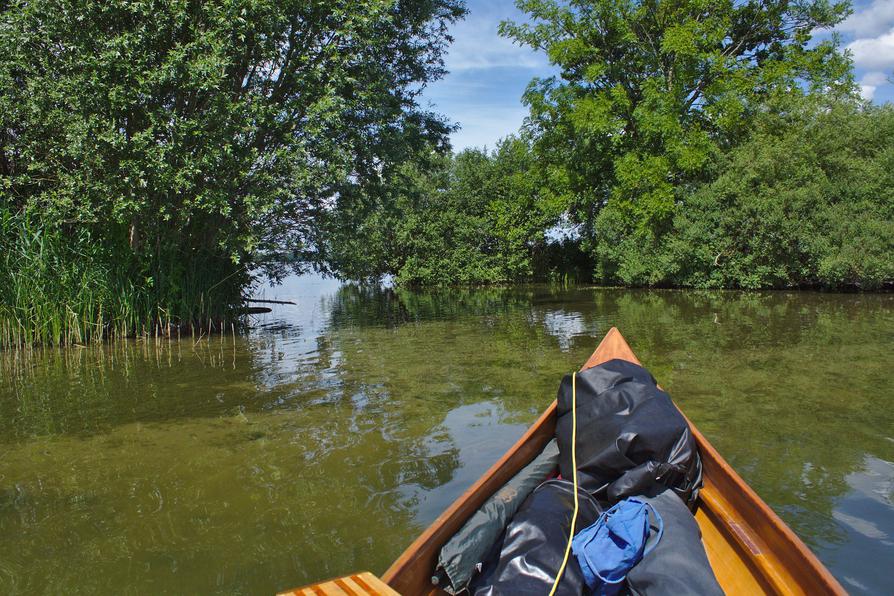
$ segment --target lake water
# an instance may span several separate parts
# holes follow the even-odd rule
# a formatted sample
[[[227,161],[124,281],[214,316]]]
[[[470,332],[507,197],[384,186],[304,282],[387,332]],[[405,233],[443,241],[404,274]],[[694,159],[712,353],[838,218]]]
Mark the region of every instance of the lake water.
[[[561,376],[579,367],[612,324],[618,326],[642,361],[733,466],[820,557],[850,592],[890,592],[894,542],[894,295],[645,291],[535,287],[418,293],[344,286],[314,277],[296,277],[262,295],[298,302],[253,319],[253,330],[239,337],[118,342],[108,346],[0,354],[0,594],[111,593],[121,594],[266,593],[360,569],[381,573],[414,537],[508,448],[554,397]]]

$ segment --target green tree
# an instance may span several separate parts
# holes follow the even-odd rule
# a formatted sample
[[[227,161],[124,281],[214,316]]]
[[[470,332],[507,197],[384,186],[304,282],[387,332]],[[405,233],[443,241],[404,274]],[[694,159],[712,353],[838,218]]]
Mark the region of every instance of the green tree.
[[[751,139],[722,158],[719,177],[695,190],[675,217],[673,230],[659,254],[654,275],[666,283],[702,287],[732,287],[751,288],[809,286],[878,288],[894,279],[894,106],[859,106],[848,103],[821,101],[805,103],[802,109],[783,118],[764,117]]]
[[[501,32],[515,41],[545,52],[559,71],[558,77],[533,80],[525,96],[538,159],[543,165],[546,183],[561,190],[573,219],[580,223],[584,244],[598,259],[597,275],[604,280],[636,284],[661,283],[655,259],[664,236],[693,185],[710,178],[714,161],[722,152],[746,139],[757,116],[765,111],[784,110],[801,95],[812,92],[853,94],[849,61],[837,51],[837,38],[817,43],[811,39],[814,29],[832,27],[849,13],[848,2],[768,0],[570,0],[519,0],[516,4],[530,16],[530,23],[503,22]]]
[[[183,317],[186,304],[217,300],[230,305],[239,302],[252,257],[289,247],[305,261],[316,257],[314,245],[318,219],[345,182],[373,178],[423,145],[443,145],[449,128],[440,117],[421,108],[417,99],[426,82],[443,75],[442,54],[450,40],[446,28],[465,13],[461,0],[214,0],[13,0],[0,3],[0,209],[62,236],[84,230],[124,272],[122,278],[151,295],[147,302]]]
[[[495,283],[529,280],[540,273],[534,269],[544,261],[541,257],[547,245],[546,231],[558,220],[563,205],[543,187],[538,177],[529,143],[521,138],[510,137],[501,141],[493,152],[469,148],[454,156],[440,156],[430,150],[370,184],[341,193],[334,210],[326,244],[329,264],[338,274],[349,279],[376,279],[389,274],[402,284],[423,285]]]

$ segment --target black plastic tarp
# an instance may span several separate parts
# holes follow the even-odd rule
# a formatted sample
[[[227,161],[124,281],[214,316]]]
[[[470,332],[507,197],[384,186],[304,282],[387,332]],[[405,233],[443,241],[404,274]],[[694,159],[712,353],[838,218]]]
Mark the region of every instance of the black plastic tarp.
[[[561,565],[569,539],[574,503],[574,484],[567,480],[554,479],[543,483],[524,502],[510,522],[502,539],[493,553],[494,557],[485,564],[482,574],[473,581],[472,592],[477,596],[520,595],[542,596],[550,592]],[[565,571],[555,593],[562,596],[580,596],[586,588],[581,569],[574,556],[570,554]],[[574,534],[595,522],[601,512],[600,506],[585,490],[578,488],[579,511]]]
[[[629,589],[636,594],[656,595],[686,593],[722,594],[705,555],[698,527],[688,507],[694,503],[701,483],[702,469],[696,443],[685,419],[644,368],[622,360],[615,360],[577,374],[577,451],[579,512],[574,534],[595,522],[602,510],[625,497],[634,496],[650,501],[663,517],[665,528],[662,540],[628,575]],[[441,553],[440,573],[449,572],[450,586],[440,585],[455,593],[472,577],[469,590],[477,596],[545,594],[550,590],[561,565],[570,534],[574,499],[572,456],[571,374],[563,379],[558,395],[557,445],[550,448],[552,461],[557,460],[563,479],[550,480],[529,491],[550,471],[550,460],[532,474],[524,470],[486,504]],[[586,588],[578,562],[571,556],[556,594],[584,594]],[[505,503],[504,490],[518,498]],[[474,570],[483,561],[480,575]]]
[[[536,458],[486,501],[482,506],[442,548],[439,554],[437,573],[439,587],[453,595],[465,589],[470,580],[506,527],[508,522],[528,496],[539,485],[556,469],[558,461],[558,449],[556,441],[552,439]]]
[[[672,489],[688,504],[694,503],[701,481],[702,469],[696,443],[687,423],[666,393],[660,390],[651,374],[642,367],[623,360],[613,360],[577,374],[577,464],[580,485],[604,504],[612,504],[621,498],[646,492],[656,482]],[[559,464],[562,477],[571,478],[573,470],[571,453],[572,419],[572,377],[568,374],[561,383],[558,394],[558,418],[556,434],[560,451]]]
[[[521,507],[502,537],[488,557],[481,574],[473,580],[471,589],[475,596],[492,596],[514,594],[548,594],[559,568],[567,544],[573,505],[573,484],[566,480],[551,480],[538,487]],[[671,596],[686,595],[723,596],[723,591],[717,581],[706,555],[698,526],[690,510],[672,490],[654,483],[646,494],[635,495],[637,499],[648,502],[661,517],[664,529],[660,541],[656,517],[650,516],[652,528],[645,557],[630,570],[625,581],[619,588],[621,593],[639,596]],[[558,594],[588,594],[577,559],[572,556],[557,590]],[[598,518],[600,507],[592,497],[580,490],[579,495],[580,510],[575,534]]]
[[[698,525],[688,508],[670,489],[656,487],[651,494],[637,495],[638,499],[649,503],[659,514],[663,520],[664,530],[662,537],[638,564],[628,573],[627,584],[630,594],[648,596],[684,596],[688,595],[721,596],[725,593],[718,583],[706,555]],[[652,539],[647,545],[650,549],[658,530],[653,521]]]

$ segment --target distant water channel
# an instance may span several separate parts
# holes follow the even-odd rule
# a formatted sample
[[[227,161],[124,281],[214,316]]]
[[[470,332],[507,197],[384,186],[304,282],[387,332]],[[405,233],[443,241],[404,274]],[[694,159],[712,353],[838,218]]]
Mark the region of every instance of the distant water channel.
[[[894,295],[645,291],[532,287],[419,293],[354,287],[302,276],[262,292],[265,297],[297,301],[254,319],[254,329],[241,337],[119,342],[108,346],[0,354],[0,594],[72,593],[113,594],[268,593],[355,570],[382,572],[412,539],[511,445],[554,397],[561,375],[580,366],[610,326],[617,325],[649,369],[733,466],[808,544],[852,593],[889,592],[894,546]]]

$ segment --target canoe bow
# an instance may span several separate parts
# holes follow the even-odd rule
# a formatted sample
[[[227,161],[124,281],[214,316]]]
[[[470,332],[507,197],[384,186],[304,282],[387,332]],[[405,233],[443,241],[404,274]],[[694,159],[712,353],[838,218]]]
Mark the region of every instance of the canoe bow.
[[[709,560],[720,584],[728,594],[847,594],[839,583],[800,539],[730,466],[692,423],[686,419],[698,444],[703,466],[704,485],[700,492],[695,517],[700,527]],[[394,589],[404,595],[439,593],[430,583],[440,548],[490,496],[536,456],[555,433],[557,404],[554,400],[540,417],[504,455],[458,499],[445,510],[400,556],[381,578]],[[581,369],[585,370],[613,359],[622,359],[637,364],[641,364],[621,333],[613,326]]]

